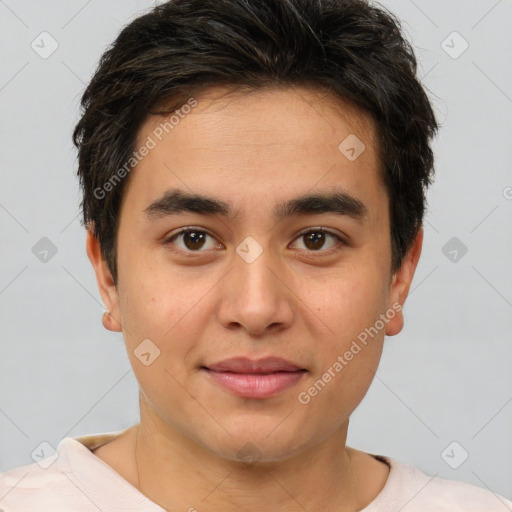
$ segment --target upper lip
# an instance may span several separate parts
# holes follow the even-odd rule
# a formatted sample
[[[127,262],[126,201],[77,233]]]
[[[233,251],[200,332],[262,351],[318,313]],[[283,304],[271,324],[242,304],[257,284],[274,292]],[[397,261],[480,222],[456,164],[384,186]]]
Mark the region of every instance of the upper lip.
[[[291,362],[279,357],[268,357],[256,360],[245,357],[237,357],[224,360],[214,364],[208,365],[207,368],[213,371],[227,371],[237,373],[249,374],[252,373],[270,373],[282,371],[293,371],[304,370],[304,369]]]

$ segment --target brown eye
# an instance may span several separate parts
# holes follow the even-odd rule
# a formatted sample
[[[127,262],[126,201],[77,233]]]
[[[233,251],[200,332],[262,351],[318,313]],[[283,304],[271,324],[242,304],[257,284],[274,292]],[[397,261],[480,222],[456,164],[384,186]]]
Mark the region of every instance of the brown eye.
[[[200,249],[204,245],[205,239],[205,234],[201,232],[197,231],[189,231],[184,233],[183,234],[183,240],[184,244],[187,248],[191,250],[195,250]]]
[[[210,246],[208,248],[208,239],[215,240],[210,234],[203,230],[191,228],[185,228],[166,239],[164,243],[166,245],[176,246],[176,251],[185,253],[196,252],[205,252],[206,249],[221,247],[219,243],[210,242]],[[177,239],[180,243],[176,243]]]
[[[313,250],[318,250],[322,248],[325,242],[326,237],[325,233],[321,232],[312,232],[304,235],[305,245],[308,249]]]
[[[315,252],[323,252],[328,250],[334,247],[340,243],[344,243],[342,239],[337,235],[321,228],[314,228],[300,234],[297,240],[304,240],[303,244],[306,251]],[[330,238],[334,239],[335,243],[331,244],[329,247],[325,248],[326,241]]]

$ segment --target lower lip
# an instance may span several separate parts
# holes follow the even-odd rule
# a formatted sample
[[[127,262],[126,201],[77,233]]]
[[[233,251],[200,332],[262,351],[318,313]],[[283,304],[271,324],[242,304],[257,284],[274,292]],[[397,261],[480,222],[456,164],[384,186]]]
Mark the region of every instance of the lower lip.
[[[239,396],[246,398],[268,398],[298,383],[302,378],[305,371],[281,372],[277,372],[269,374],[242,374],[230,372],[218,372],[207,369],[203,369],[215,382]]]

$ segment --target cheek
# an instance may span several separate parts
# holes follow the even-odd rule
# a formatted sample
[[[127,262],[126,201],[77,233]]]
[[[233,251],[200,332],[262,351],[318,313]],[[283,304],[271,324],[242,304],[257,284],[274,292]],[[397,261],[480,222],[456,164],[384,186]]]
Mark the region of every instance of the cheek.
[[[194,346],[193,340],[200,339],[197,324],[193,321],[194,303],[198,303],[199,290],[192,289],[182,290],[176,279],[160,278],[160,274],[149,269],[140,269],[140,272],[135,272],[130,276],[124,275],[123,287],[120,298],[124,340],[131,366],[141,389],[152,406],[164,416],[166,403],[174,403],[181,408],[185,407],[189,397],[180,383],[185,382],[189,355]]]
[[[194,275],[176,270],[170,271],[169,267],[159,265],[143,264],[144,258],[133,258],[132,261],[126,260],[126,267],[122,279],[123,287],[120,291],[121,315],[126,346],[129,354],[134,352],[143,340],[148,339],[154,343],[160,352],[157,362],[178,376],[184,374],[186,365],[197,363],[194,358],[197,341],[203,338],[202,330],[212,312],[209,300],[211,291],[219,277],[212,273],[207,276]],[[136,265],[138,260],[142,265]],[[138,361],[132,361],[138,366]]]
[[[308,297],[310,316],[312,322],[327,327],[322,329],[322,335],[314,336],[319,365],[316,369],[315,377],[329,382],[330,391],[324,394],[324,397],[330,396],[333,400],[339,400],[341,395],[345,398],[345,402],[361,399],[368,388],[379,363],[386,325],[380,320],[380,315],[386,312],[387,300],[386,280],[379,265],[374,263],[347,267],[329,276],[322,284],[309,282],[302,290],[304,297]]]
[[[344,293],[337,293],[337,302],[332,298],[329,307],[329,315],[324,316],[325,323],[329,325],[328,335],[317,339],[316,354],[318,365],[298,397],[299,402],[314,411],[308,418],[320,417],[324,418],[325,428],[335,428],[349,417],[365,396],[372,382],[378,367],[382,352],[384,336],[384,330],[375,327],[384,306],[374,286],[368,281],[366,285],[361,283],[355,288],[347,287]]]
[[[378,264],[365,264],[361,261],[361,264],[346,266],[330,273],[321,280],[312,279],[306,280],[301,286],[300,293],[312,313],[329,328],[328,332],[338,339],[346,340],[357,335],[361,330],[372,325],[383,311],[387,304],[387,297],[386,276],[382,274],[382,270]]]

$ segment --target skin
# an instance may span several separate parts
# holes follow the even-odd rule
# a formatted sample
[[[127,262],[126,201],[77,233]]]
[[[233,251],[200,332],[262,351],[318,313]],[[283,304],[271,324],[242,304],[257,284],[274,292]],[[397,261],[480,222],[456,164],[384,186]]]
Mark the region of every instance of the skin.
[[[169,510],[247,511],[360,510],[374,500],[386,482],[389,467],[366,453],[346,447],[349,418],[366,393],[376,372],[383,348],[384,335],[397,335],[404,325],[401,311],[306,405],[296,397],[315,383],[360,334],[395,304],[404,305],[421,251],[423,232],[421,228],[399,271],[391,273],[391,247],[388,196],[380,178],[375,126],[369,115],[329,94],[306,88],[266,89],[244,94],[230,94],[223,88],[211,88],[197,98],[198,104],[137,166],[126,179],[117,236],[118,282],[116,287],[91,230],[87,231],[87,250],[108,315],[103,317],[106,329],[123,333],[129,358],[140,387],[140,423],[93,452],[156,503]],[[199,367],[239,355],[251,357],[280,356],[308,370],[300,383],[268,399],[243,399],[209,382]],[[271,214],[274,204],[306,193],[327,191],[340,187],[367,205],[368,214],[364,221],[328,213],[287,218],[276,223]],[[175,187],[232,202],[242,212],[235,218],[185,213],[149,221],[143,210],[166,190]],[[164,238],[189,225],[211,233],[199,250],[183,235],[165,245]],[[323,246],[309,248],[302,231],[320,226],[345,238],[346,245],[327,235]],[[367,148],[355,161],[349,161],[337,148],[349,134],[356,134]],[[159,348],[161,355],[146,367],[133,352],[147,337]],[[248,235],[255,239],[264,252],[249,264],[235,250]],[[236,454],[249,442],[258,449],[259,461],[245,465]],[[147,119],[138,134],[138,148],[163,119],[154,116]],[[194,253],[192,259],[171,251],[171,247]],[[355,491],[353,487],[348,455],[352,457]],[[135,455],[136,444],[140,480],[137,475]]]

